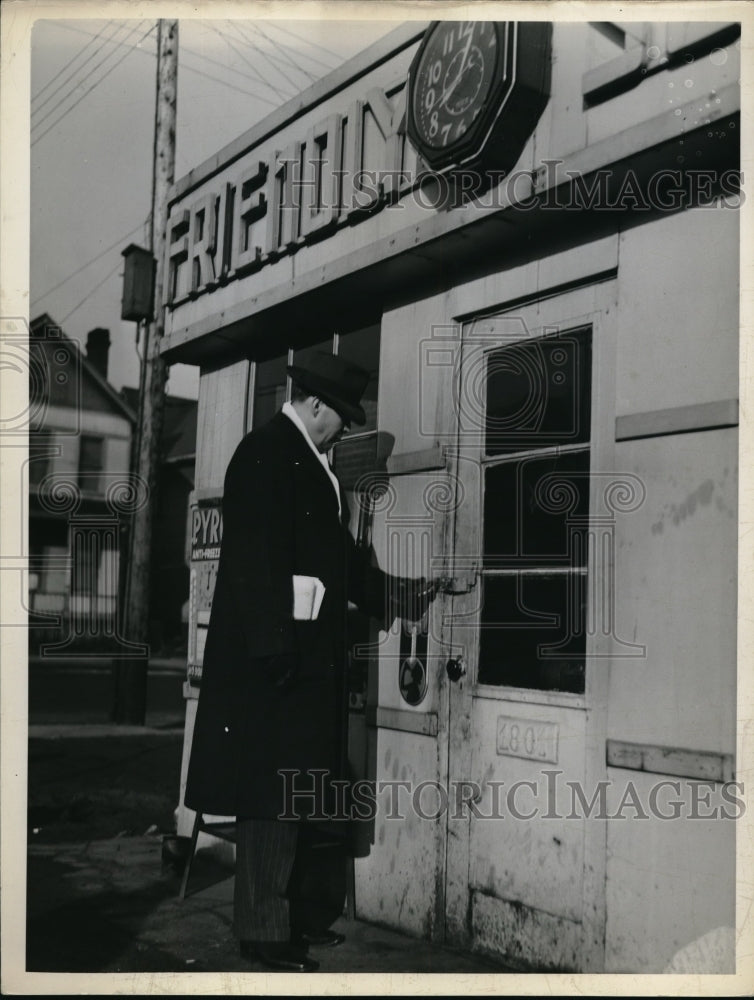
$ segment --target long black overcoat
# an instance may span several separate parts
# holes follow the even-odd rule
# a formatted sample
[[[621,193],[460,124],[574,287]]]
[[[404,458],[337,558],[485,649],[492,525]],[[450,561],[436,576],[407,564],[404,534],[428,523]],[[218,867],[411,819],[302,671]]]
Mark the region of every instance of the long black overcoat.
[[[285,809],[282,769],[302,771],[296,789],[316,788],[307,772],[324,770],[334,777],[343,777],[346,719],[346,615],[348,598],[366,612],[383,613],[383,575],[367,565],[348,532],[346,510],[339,519],[337,496],[331,481],[298,428],[280,412],[267,425],[246,435],[235,451],[226,473],[223,501],[223,538],[203,663],[203,670],[184,801],[191,808],[209,815],[277,818]],[[293,574],[318,577],[327,589],[317,620],[293,621]],[[282,685],[279,671],[293,656],[298,669],[294,677]]]

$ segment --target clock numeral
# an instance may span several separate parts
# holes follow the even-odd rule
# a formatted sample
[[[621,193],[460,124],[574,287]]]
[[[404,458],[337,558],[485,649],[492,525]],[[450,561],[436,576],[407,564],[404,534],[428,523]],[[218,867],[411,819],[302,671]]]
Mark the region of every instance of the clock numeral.
[[[430,88],[425,95],[424,104],[426,110],[430,112],[436,101],[436,93],[434,89]]]
[[[445,36],[443,40],[443,55],[447,55],[453,50],[455,38],[455,32],[452,28]]]
[[[431,114],[430,123],[429,134],[430,138],[434,138],[436,136],[439,129],[439,116],[437,110]]]
[[[456,132],[456,138],[460,137],[466,130],[467,126],[465,120],[462,118],[458,125]]]
[[[433,84],[437,84],[440,79],[442,71],[442,64],[441,60],[436,60],[432,65],[430,73],[430,82]]]
[[[459,31],[460,38],[463,38],[473,34],[476,22],[470,21],[466,21],[464,27],[460,28]]]
[[[452,124],[448,124],[442,127],[442,139],[443,145],[447,145],[449,138]]]

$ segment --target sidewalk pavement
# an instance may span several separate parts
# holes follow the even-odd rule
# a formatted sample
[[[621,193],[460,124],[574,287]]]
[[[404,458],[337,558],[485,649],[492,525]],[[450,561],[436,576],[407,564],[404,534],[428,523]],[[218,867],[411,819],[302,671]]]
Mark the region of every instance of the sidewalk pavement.
[[[178,899],[180,873],[162,862],[162,837],[158,834],[73,843],[33,845],[29,849],[27,935],[27,972],[267,972],[261,965],[242,960],[231,932],[233,883],[233,866],[197,856],[186,900]],[[500,973],[507,970],[483,958],[462,954],[359,921],[341,918],[334,927],[346,935],[346,942],[338,947],[312,951],[323,973]]]
[[[233,864],[218,859],[216,852],[199,851],[195,859],[186,900],[179,900],[180,864],[171,863],[168,845],[174,840],[173,811],[177,802],[182,744],[182,727],[155,728],[59,725],[30,727],[27,899],[27,972],[174,972],[268,972],[241,959],[231,933]],[[489,975],[510,971],[485,958],[460,953],[383,928],[343,918],[335,925],[348,938],[341,947],[317,950],[321,973],[482,973]]]

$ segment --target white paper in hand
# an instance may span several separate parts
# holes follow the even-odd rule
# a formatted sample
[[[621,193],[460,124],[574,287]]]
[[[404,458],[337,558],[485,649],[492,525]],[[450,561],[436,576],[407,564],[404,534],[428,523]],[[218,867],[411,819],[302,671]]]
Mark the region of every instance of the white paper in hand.
[[[325,594],[325,587],[319,578],[302,575],[293,575],[293,581],[294,601],[293,616],[295,620],[316,620]]]

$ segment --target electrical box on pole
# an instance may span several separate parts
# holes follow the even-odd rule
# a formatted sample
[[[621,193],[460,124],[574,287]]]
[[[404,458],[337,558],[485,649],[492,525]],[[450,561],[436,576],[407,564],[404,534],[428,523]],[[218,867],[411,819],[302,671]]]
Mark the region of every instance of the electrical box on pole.
[[[124,271],[121,316],[122,320],[139,322],[152,320],[154,311],[154,290],[156,261],[151,251],[132,243],[121,252],[124,259]]]

